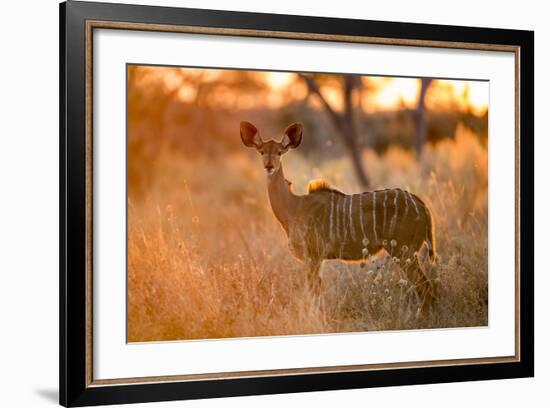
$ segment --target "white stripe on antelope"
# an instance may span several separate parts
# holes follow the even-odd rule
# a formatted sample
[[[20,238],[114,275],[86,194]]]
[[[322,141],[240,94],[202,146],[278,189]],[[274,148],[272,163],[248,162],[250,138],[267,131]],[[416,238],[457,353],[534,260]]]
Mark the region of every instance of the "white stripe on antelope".
[[[347,239],[347,237],[348,229],[346,221],[346,215],[347,201],[349,197],[348,195],[344,195],[343,199],[342,208],[342,221],[343,239],[344,243]]]
[[[340,214],[339,208],[339,204],[341,197],[342,196],[338,195],[337,198],[335,205],[336,227],[335,225],[336,231],[336,237],[339,241],[341,238],[339,224],[339,212]]]
[[[419,210],[416,203],[416,202],[410,193],[410,192],[407,191],[406,193],[413,204],[417,215],[417,220],[420,216]]]
[[[352,242],[356,240],[355,228],[353,224],[353,200],[355,196],[351,195],[352,196],[349,196],[350,203],[349,204],[349,228]]]
[[[366,236],[364,228],[363,215],[363,207],[362,200],[363,194],[359,194],[359,220],[362,236],[362,243],[365,242],[366,242]],[[365,246],[366,246],[366,244],[362,244]]]
[[[333,222],[334,204],[334,197],[335,193],[331,191],[330,194],[330,205],[329,224],[329,238],[331,242],[334,238]]]
[[[384,234],[386,230],[387,209],[386,203],[387,201],[387,190],[384,190],[383,210],[383,219],[382,230],[382,234]]]
[[[395,194],[393,203],[394,205],[394,211],[390,225],[389,235],[392,236],[394,232],[396,224],[398,212],[398,206],[397,202],[400,190],[399,189],[395,189]]]
[[[378,242],[378,239],[376,229],[376,191],[372,191],[372,222],[373,228],[374,240],[375,246]]]

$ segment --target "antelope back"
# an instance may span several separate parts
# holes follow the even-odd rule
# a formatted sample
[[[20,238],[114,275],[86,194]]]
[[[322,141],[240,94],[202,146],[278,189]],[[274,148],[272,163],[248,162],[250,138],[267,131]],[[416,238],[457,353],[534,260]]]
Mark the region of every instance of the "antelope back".
[[[408,256],[419,249],[425,241],[429,249],[434,251],[433,226],[430,212],[422,200],[415,195],[400,189],[391,189],[348,195],[332,189],[322,189],[309,194],[301,209],[301,218],[309,224],[301,227],[306,233],[309,246],[315,246],[310,251],[325,252],[327,258],[357,259],[364,258],[365,252],[374,253],[383,248],[399,250],[406,249]],[[319,248],[320,242],[324,250]]]

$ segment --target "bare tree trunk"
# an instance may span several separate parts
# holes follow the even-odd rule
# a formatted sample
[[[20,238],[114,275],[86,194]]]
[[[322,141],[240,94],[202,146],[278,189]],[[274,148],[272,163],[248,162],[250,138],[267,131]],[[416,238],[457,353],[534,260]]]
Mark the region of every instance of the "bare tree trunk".
[[[433,79],[423,78],[421,80],[421,87],[416,109],[413,112],[413,117],[415,124],[415,136],[414,145],[417,161],[421,157],[424,145],[427,139],[427,116],[425,104],[425,97],[428,89]]]
[[[306,75],[300,74],[300,76],[307,86],[310,93],[315,94],[319,99],[328,115],[338,131],[344,144],[348,150],[356,176],[361,187],[367,189],[370,185],[369,179],[363,165],[362,160],[357,142],[358,138],[355,123],[353,101],[353,93],[360,85],[356,76],[348,75],[344,75],[344,87],[343,94],[344,110],[342,114],[337,113],[330,105],[323,96],[315,80],[311,77]]]
[[[344,132],[344,136],[343,140],[349,152],[353,167],[357,178],[361,187],[366,189],[370,187],[370,182],[363,165],[362,159],[355,134],[355,130],[349,129]]]
[[[342,126],[342,132],[351,157],[353,166],[360,185],[364,188],[368,188],[370,186],[370,182],[363,165],[359,149],[357,144],[358,138],[355,122],[353,100],[353,92],[359,88],[358,77],[350,75],[344,75],[344,108]]]

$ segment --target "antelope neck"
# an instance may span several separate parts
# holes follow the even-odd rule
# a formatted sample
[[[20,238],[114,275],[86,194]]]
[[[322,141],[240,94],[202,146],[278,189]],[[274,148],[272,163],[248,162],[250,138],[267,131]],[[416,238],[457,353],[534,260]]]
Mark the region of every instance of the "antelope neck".
[[[282,225],[284,229],[288,232],[289,223],[295,212],[299,198],[291,190],[291,184],[285,179],[283,170],[282,163],[278,170],[270,176],[267,177],[268,189],[269,197],[272,209],[276,217]]]

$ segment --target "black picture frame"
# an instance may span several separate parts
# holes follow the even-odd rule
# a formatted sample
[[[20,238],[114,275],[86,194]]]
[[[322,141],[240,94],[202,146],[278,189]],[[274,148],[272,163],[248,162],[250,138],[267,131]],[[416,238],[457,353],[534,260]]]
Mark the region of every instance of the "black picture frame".
[[[77,406],[127,403],[345,389],[527,377],[534,376],[534,32],[527,31],[344,19],[130,5],[69,1],[60,4],[60,257],[60,403],[65,406]],[[87,150],[86,139],[86,21],[99,21],[173,25],[279,32],[412,40],[513,46],[519,49],[518,127],[522,141],[515,161],[520,170],[520,188],[517,192],[521,201],[518,244],[522,248],[519,259],[519,361],[497,362],[490,364],[466,364],[371,370],[205,380],[122,384],[104,384],[97,386],[90,382],[87,366],[89,333],[87,310],[91,301],[87,287],[86,267],[87,257],[87,220],[86,161]]]

